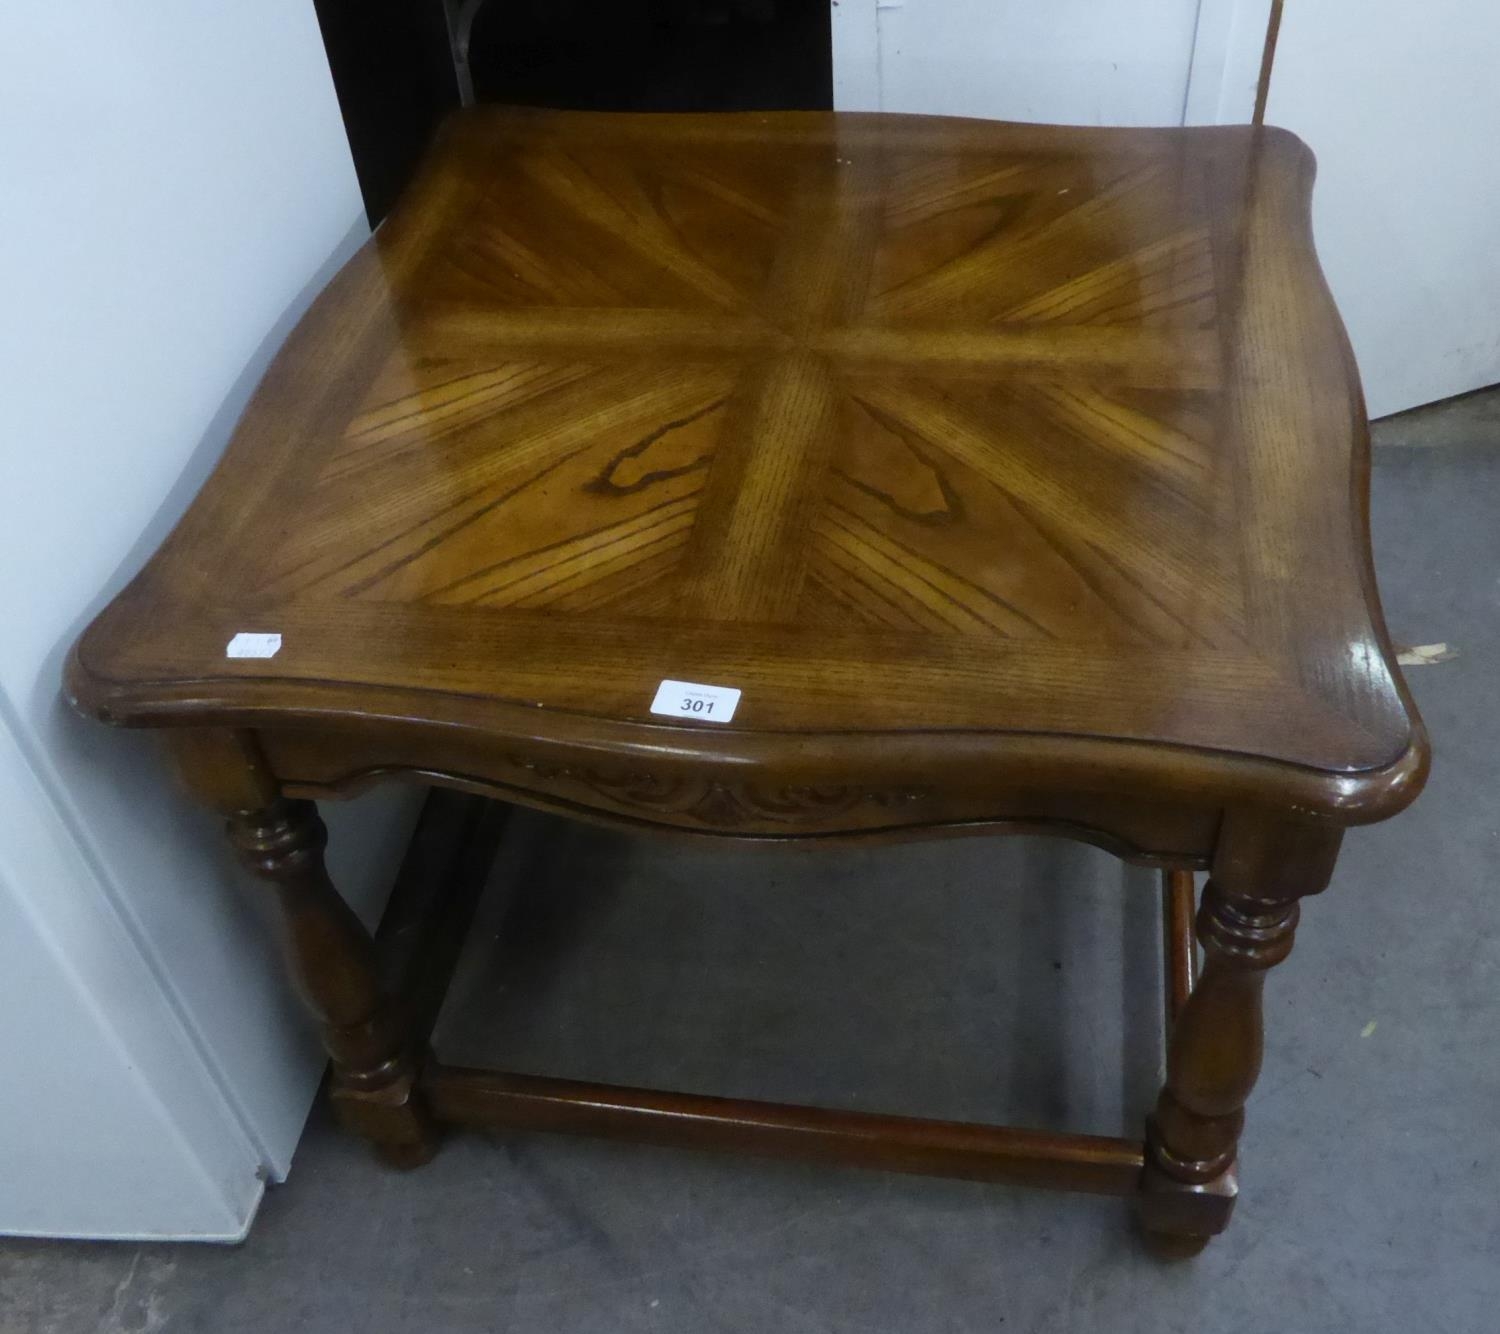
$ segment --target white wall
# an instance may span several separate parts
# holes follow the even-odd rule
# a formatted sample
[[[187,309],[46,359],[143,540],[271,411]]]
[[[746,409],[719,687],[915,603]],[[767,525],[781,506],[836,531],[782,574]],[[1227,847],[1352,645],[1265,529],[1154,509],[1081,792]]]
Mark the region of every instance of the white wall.
[[[1198,0],[1053,0],[1041,5],[1032,0],[842,0],[833,8],[835,104],[838,108],[915,112],[1030,121],[1097,124],[1181,124],[1197,24]]]
[[[1314,147],[1319,164],[1313,214],[1319,253],[1354,344],[1372,414],[1378,416],[1500,381],[1500,6],[1468,0],[1319,0],[1315,3],[1288,0],[1278,46],[1266,119],[1296,131]]]
[[[1258,88],[1271,9],[1271,0],[1199,0],[1182,121],[1188,125],[1239,124],[1252,120]]]
[[[242,1232],[261,1195],[254,1154],[238,1121],[205,1068],[169,998],[153,977],[151,963],[97,887],[87,856],[17,748],[14,731],[0,718],[0,1034],[0,1049],[8,1073],[0,1113],[0,1231],[49,1236],[235,1236]]]
[[[205,477],[269,356],[322,280],[365,234],[362,208],[311,0],[212,6],[188,0],[13,0],[0,10],[0,442],[6,484],[0,491],[0,721],[10,788],[30,795],[1,805],[0,932],[12,924],[30,980],[8,979],[0,1046],[8,1086],[0,1128],[0,1228],[101,1235],[186,1233],[184,1200],[169,1223],[137,1183],[153,1162],[166,1175],[186,1151],[206,1181],[233,1167],[218,1213],[205,1202],[199,1235],[226,1235],[221,1223],[260,1192],[255,1169],[285,1172],[321,1066],[308,1026],[283,987],[251,892],[231,869],[214,821],[176,795],[149,740],[74,719],[57,696],[62,657],[87,618],[135,571]],[[388,882],[413,802],[407,795],[380,795],[331,813],[336,869],[366,911]],[[163,1114],[177,1129],[107,1148],[78,1127],[108,1107],[108,1050],[149,1088],[176,1089]],[[16,854],[20,822],[41,823],[68,846],[47,856]],[[66,1111],[80,1074],[98,1063],[100,1107]],[[63,1150],[92,1164],[84,1178],[67,1169]],[[137,1227],[128,1226],[120,1203],[135,1194]],[[181,1090],[195,1079],[212,1094],[190,1099]]]

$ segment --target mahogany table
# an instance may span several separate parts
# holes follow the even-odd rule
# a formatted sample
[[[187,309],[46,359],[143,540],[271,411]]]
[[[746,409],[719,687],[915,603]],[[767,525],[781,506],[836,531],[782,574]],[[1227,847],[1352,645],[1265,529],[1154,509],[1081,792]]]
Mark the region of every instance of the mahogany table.
[[[161,729],[192,791],[227,815],[232,844],[277,895],[295,977],[322,1024],[341,1118],[396,1163],[422,1162],[441,1122],[596,1132],[1137,1196],[1145,1231],[1165,1253],[1192,1254],[1225,1225],[1234,1199],[1242,1110],[1260,1067],[1262,974],[1290,952],[1300,899],[1328,883],[1344,828],[1394,815],[1421,789],[1428,747],[1381,622],[1367,540],[1367,431],[1355,369],[1310,242],[1311,153],[1278,129],[1091,130],[870,115],[625,116],[479,110],[453,119],[397,213],[328,286],[275,360],[217,470],[162,550],[83,635],[67,669],[76,706],[110,723]],[[403,893],[399,924],[374,944],[327,881],[314,798],[339,798],[390,775],[635,828],[817,842],[1015,831],[1067,835],[1165,870],[1172,1026],[1166,1081],[1141,1142],[728,1100],[446,1067],[427,1052],[424,1021],[451,950],[416,948],[428,915]],[[1210,871],[1195,925],[1207,961],[1194,986],[1194,871]],[[436,894],[450,937],[463,913]]]

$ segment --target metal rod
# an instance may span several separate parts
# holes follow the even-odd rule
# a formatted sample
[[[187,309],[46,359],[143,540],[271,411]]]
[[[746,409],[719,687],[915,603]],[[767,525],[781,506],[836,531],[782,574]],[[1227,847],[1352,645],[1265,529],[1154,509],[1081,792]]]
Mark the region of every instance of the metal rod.
[[[474,22],[485,0],[442,0],[454,70],[455,83],[460,105],[466,107],[474,105],[476,101],[470,62],[470,47]]]
[[[419,1080],[426,1099],[438,1120],[487,1129],[524,1129],[600,1135],[685,1147],[719,1149],[924,1174],[1009,1182],[1122,1196],[1134,1193],[1144,1161],[1144,1146],[1136,1141],[722,1098],[445,1066],[432,1062]]]
[[[1266,108],[1276,48],[1282,16],[1283,0],[1271,0],[1271,4],[1258,81],[1252,124],[1263,125]]]

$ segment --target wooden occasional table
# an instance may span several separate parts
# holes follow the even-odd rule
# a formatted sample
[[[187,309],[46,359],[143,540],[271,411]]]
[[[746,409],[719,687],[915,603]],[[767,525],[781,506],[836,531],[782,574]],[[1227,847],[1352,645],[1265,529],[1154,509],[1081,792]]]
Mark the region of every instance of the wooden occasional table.
[[[1261,978],[1290,951],[1300,899],[1327,885],[1345,827],[1392,816],[1420,791],[1428,750],[1381,621],[1367,542],[1367,433],[1356,372],[1309,239],[1312,156],[1293,135],[1272,129],[1090,130],[870,115],[622,116],[478,110],[454,119],[396,214],[325,290],[273,363],[219,468],[160,552],[80,639],[67,682],[77,707],[112,724],[161,728],[192,791],[224,813],[241,858],[277,892],[294,975],[321,1022],[342,1119],[395,1162],[423,1161],[439,1122],[588,1131],[1138,1196],[1144,1229],[1165,1253],[1193,1253],[1228,1221],[1243,1111],[1261,1060]],[[636,828],[819,842],[1017,831],[1076,837],[1165,870],[1172,1025],[1166,1082],[1140,1142],[756,1103],[445,1067],[427,1053],[419,1003],[443,979],[390,968],[422,914],[375,946],[327,881],[314,798],[342,797],[389,775]],[[1195,924],[1206,962],[1194,987],[1193,871],[1210,871]]]

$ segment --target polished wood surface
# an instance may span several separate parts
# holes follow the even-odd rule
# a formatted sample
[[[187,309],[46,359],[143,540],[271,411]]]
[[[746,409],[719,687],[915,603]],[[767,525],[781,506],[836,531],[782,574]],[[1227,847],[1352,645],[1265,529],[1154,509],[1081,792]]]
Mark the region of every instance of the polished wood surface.
[[[327,832],[312,803],[282,797],[251,732],[186,731],[175,735],[173,751],[181,777],[199,799],[226,817],[228,838],[244,866],[272,889],[289,975],[318,1024],[332,1068],[329,1093],[344,1125],[370,1139],[387,1161],[406,1167],[425,1162],[436,1148],[435,1126],[414,1089],[419,1054],[405,1002],[382,983],[377,951],[368,931],[330,882],[323,858]]]
[[[1136,1193],[1143,1230],[1163,1255],[1191,1255],[1226,1224],[1236,1196],[1243,1110],[1261,1065],[1263,976],[1289,952],[1301,900],[1327,886],[1345,827],[1393,815],[1421,790],[1428,749],[1382,624],[1367,545],[1368,440],[1357,376],[1310,242],[1311,155],[1292,135],[1262,127],[1097,131],[874,115],[600,116],[477,110],[456,118],[396,214],[319,298],[272,365],[219,467],[162,549],[74,646],[66,681],[77,706],[113,724],[161,727],[189,789],[227,817],[231,841],[276,900],[292,972],[322,1028],[339,1115],[392,1162],[413,1166],[434,1151],[436,1122],[588,1131]],[[1169,1069],[1143,1143],[867,1116],[440,1067],[424,1040],[479,881],[482,853],[423,854],[401,889],[382,939],[373,941],[327,881],[314,799],[347,795],[390,775],[631,827],[748,839],[869,839],[986,832],[1057,833],[1163,869]],[[663,719],[649,708],[664,678],[741,690],[731,723]],[[237,632],[281,635],[274,658],[228,658]],[[1193,870],[1209,871],[1196,924],[1206,963],[1194,979]],[[482,849],[492,826],[470,811],[453,826]]]
[[[1147,1157],[1137,1204],[1144,1229],[1163,1256],[1192,1256],[1227,1225],[1238,1193],[1238,1150],[1248,1100],[1260,1072],[1263,1049],[1262,996],[1266,973],[1291,953],[1302,898],[1323,891],[1332,875],[1342,836],[1336,828],[1273,829],[1252,816],[1240,814],[1227,820],[1198,912],[1195,933],[1206,955],[1202,973],[1170,1023],[1165,1084],[1147,1124]]]
[[[951,766],[1077,787],[1104,769],[1130,775],[1138,796],[1280,799],[1347,821],[1388,815],[1416,792],[1426,753],[1393,667],[1370,580],[1363,501],[1366,436],[1356,379],[1308,237],[1311,154],[1286,132],[1242,127],[1174,131],[1066,129],[867,115],[604,116],[476,110],[457,119],[396,215],[318,300],[266,377],[219,469],[161,553],[81,640],[68,679],[81,706],[119,723],[207,725],[414,719],[490,751],[478,778],[543,788],[548,767],[598,790],[642,794],[665,822],[714,827],[677,809],[683,766],[753,808],[849,809],[851,828],[977,817],[942,809]],[[730,727],[666,722],[647,711],[662,678],[736,686],[744,695]],[[284,635],[274,661],[226,660],[225,645],[241,629]],[[864,792],[830,778],[853,762],[872,777]]]
[[[562,1079],[434,1065],[422,1072],[421,1085],[436,1113],[446,1122],[493,1130],[540,1130],[606,1136],[694,1148],[717,1149],[881,1169],[1127,1196],[1135,1192],[1145,1159],[1140,1143],[1111,1137],[1054,1133],[980,1124],[883,1115],[596,1084]]]
[[[1191,870],[1174,869],[1163,872],[1163,932],[1165,1028],[1170,1032],[1196,984],[1198,972],[1197,944],[1194,923],[1196,904],[1195,881]]]

